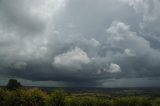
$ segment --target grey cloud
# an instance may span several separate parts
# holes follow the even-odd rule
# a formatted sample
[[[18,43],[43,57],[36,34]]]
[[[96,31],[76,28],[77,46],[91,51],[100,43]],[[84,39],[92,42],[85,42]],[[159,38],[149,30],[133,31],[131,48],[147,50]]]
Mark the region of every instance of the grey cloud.
[[[132,0],[129,6],[120,1],[130,2],[127,0],[122,0],[118,1],[114,0],[88,0],[84,1],[80,0],[48,0],[50,1],[36,0],[31,1],[25,0],[24,1],[18,0],[14,1],[10,0],[0,0],[0,50],[0,71],[1,75],[10,76],[37,81],[56,81],[73,86],[79,86],[75,84],[80,81],[80,86],[84,85],[87,86],[97,86],[102,84],[101,80],[106,80],[114,78],[119,79],[131,77],[135,78],[154,77],[159,77],[160,75],[159,68],[160,56],[160,52],[158,48],[159,44],[159,39],[157,42],[155,47],[155,41],[156,36],[151,36],[152,33],[158,36],[160,32],[153,30],[160,27],[157,23],[158,19],[150,20],[153,16],[159,17],[157,10],[158,1],[151,2],[142,0],[139,2]],[[144,9],[142,11],[142,16],[138,13],[140,6]],[[142,6],[141,2],[145,2],[146,8]],[[144,31],[149,27],[148,34]]]
[[[2,24],[1,22],[1,24],[6,27],[5,30],[12,31],[16,33],[21,33],[19,34],[23,36],[25,33],[29,35],[31,32],[32,36],[34,33],[40,33],[40,31],[44,30],[45,26],[45,23],[38,17],[32,16],[32,15],[29,11],[29,9],[32,7],[24,4],[28,2],[24,1],[26,2],[19,1],[21,0],[16,0],[17,2],[9,0],[5,1],[7,0],[1,0],[0,3],[1,1],[0,8],[1,13],[0,15]]]
[[[136,15],[140,15],[141,19],[141,22],[140,20],[139,25],[141,30],[139,31],[141,34],[143,36],[148,40],[150,41],[151,45],[153,45],[153,48],[157,48],[158,49],[157,41],[158,43],[160,39],[159,36],[159,24],[160,16],[159,12],[160,2],[159,0],[119,0],[129,4],[135,11],[138,14]]]

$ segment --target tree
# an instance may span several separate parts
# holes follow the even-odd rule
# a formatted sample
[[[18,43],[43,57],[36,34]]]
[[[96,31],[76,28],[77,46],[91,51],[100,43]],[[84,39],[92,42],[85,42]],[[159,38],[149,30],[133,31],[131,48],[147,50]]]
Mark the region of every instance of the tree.
[[[7,88],[7,89],[14,90],[18,89],[16,88],[21,88],[22,86],[20,82],[19,82],[15,79],[11,79],[8,81]]]

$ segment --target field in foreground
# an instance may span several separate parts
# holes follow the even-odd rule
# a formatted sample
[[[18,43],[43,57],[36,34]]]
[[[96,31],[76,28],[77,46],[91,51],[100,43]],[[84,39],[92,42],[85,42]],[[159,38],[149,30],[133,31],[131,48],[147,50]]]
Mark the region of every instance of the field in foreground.
[[[160,106],[160,96],[146,95],[141,94],[137,95],[134,94],[129,92],[123,92],[115,94],[109,94],[101,92],[102,93],[94,92],[65,92],[62,90],[54,90],[53,92],[49,92],[43,91],[37,88],[31,88],[29,89],[20,89],[14,90],[0,89],[0,106]]]

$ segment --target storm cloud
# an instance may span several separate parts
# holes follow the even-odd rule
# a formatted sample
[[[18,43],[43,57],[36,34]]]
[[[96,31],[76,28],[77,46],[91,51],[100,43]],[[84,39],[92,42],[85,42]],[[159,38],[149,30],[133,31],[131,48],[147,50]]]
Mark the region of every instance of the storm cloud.
[[[84,0],[86,1],[78,0],[12,0],[0,0],[0,72],[1,76],[20,78],[24,80],[41,81],[57,81],[57,83],[63,82],[66,84],[76,86],[76,82],[83,86],[97,86],[104,85],[108,80],[113,79],[117,80],[117,82],[130,78],[143,78],[141,79],[150,78],[156,78],[160,77],[160,35],[159,27],[160,17],[159,9],[160,7],[160,0]]]

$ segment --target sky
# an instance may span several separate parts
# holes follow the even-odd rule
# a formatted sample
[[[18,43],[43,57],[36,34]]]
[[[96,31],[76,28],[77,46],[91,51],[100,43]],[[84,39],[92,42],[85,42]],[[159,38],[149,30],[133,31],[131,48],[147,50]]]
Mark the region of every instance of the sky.
[[[160,17],[160,0],[0,0],[0,85],[5,85],[10,78],[18,79],[23,85],[30,86],[55,86],[101,87],[146,87],[160,86]]]

